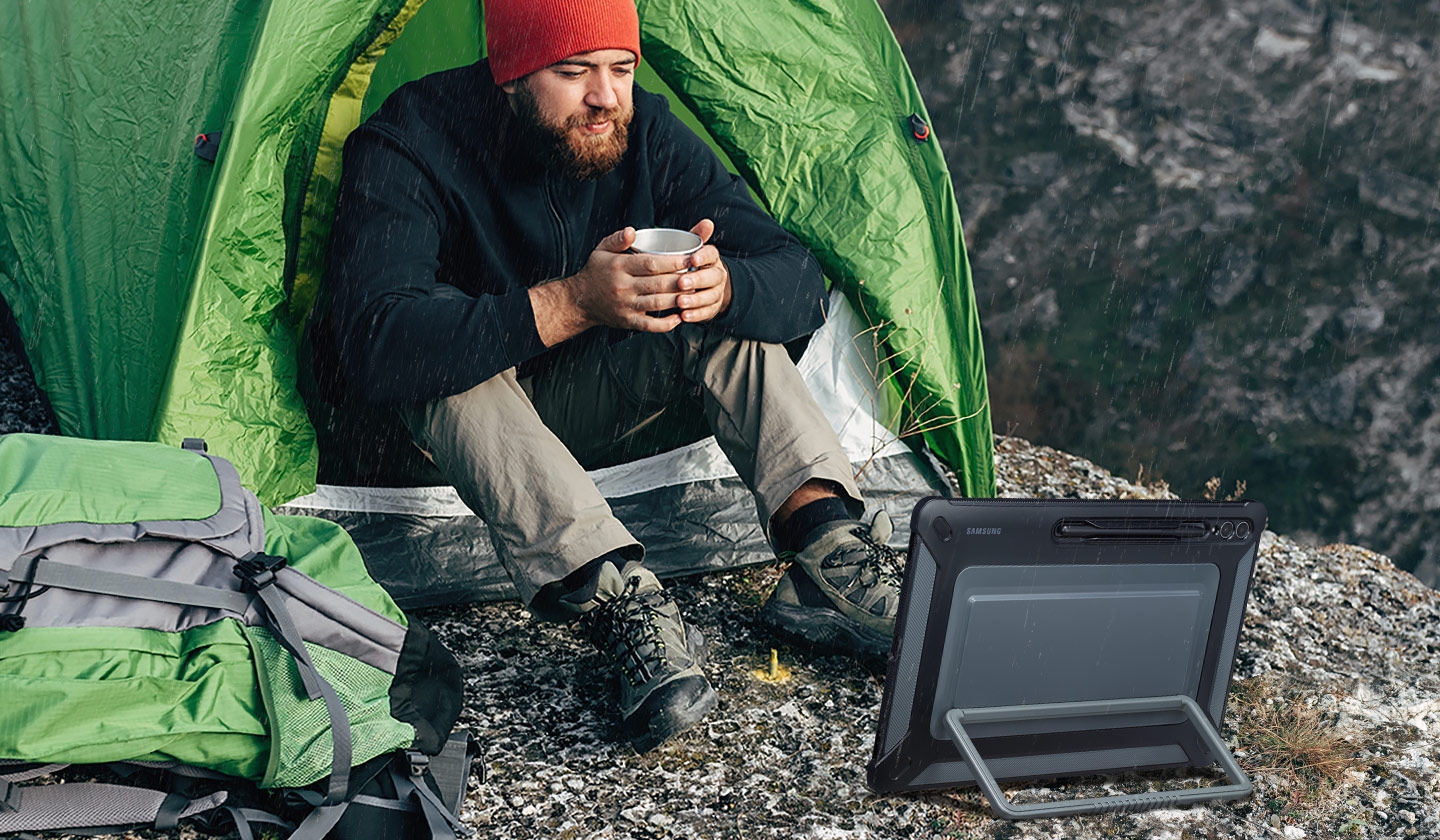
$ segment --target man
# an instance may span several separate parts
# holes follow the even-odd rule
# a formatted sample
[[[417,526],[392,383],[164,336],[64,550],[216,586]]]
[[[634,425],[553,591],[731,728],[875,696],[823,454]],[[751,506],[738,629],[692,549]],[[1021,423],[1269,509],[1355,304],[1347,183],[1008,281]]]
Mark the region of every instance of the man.
[[[669,113],[665,100],[632,86],[641,48],[634,0],[488,0],[485,6],[488,61],[427,77],[401,89],[348,140],[323,295],[313,336],[317,374],[341,381],[349,395],[394,404],[418,444],[490,527],[501,560],[532,613],[545,619],[576,619],[619,672],[623,730],[642,753],[700,720],[718,699],[703,673],[704,641],[642,562],[645,551],[617,520],[584,472],[714,436],[755,496],[761,521],[774,546],[797,557],[761,614],[768,625],[812,644],[881,656],[888,652],[898,601],[894,551],[855,518],[864,508],[846,456],[781,345],[821,326],[825,299],[821,272],[812,255],[763,213],[705,145]],[[631,254],[636,227],[687,227],[708,244],[689,256]]]

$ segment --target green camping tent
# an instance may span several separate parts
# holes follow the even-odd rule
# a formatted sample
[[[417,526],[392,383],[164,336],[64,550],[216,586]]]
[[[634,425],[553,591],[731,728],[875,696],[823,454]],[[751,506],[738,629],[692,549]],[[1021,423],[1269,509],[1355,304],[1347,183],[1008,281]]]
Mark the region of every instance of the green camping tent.
[[[320,273],[344,138],[396,86],[421,74],[477,60],[484,44],[475,0],[12,0],[0,6],[0,286],[64,434],[168,442],[199,436],[236,465],[266,503],[281,504],[314,491],[318,458],[314,432],[296,388],[298,338]],[[913,448],[930,450],[954,472],[967,496],[994,495],[993,450],[978,319],[951,181],[911,75],[875,0],[639,0],[644,54],[641,84],[661,91],[748,182],[763,205],[817,254],[833,287],[857,315],[848,325],[852,344],[863,344],[876,417]],[[224,131],[214,163],[193,153],[196,134]]]

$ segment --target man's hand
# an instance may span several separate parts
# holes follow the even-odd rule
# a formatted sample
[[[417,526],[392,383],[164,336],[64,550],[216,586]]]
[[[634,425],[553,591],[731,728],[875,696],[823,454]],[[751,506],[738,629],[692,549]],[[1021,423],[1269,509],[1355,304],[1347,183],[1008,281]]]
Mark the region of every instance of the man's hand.
[[[690,257],[690,264],[695,270],[680,276],[678,281],[680,293],[676,299],[676,306],[681,310],[680,315],[685,323],[701,323],[714,319],[727,309],[733,296],[729,272],[715,247],[707,244]],[[704,218],[690,230],[707,243],[715,230],[714,222]]]
[[[540,337],[547,347],[560,343],[594,326],[602,325],[644,332],[668,332],[683,322],[679,313],[658,316],[653,314],[681,308],[676,301],[680,290],[679,277],[689,266],[691,257],[650,255],[627,253],[635,238],[635,228],[627,227],[604,238],[592,252],[584,268],[575,275],[531,288],[530,297]]]
[[[727,308],[732,298],[729,274],[714,246],[707,245],[689,256],[666,256],[628,253],[635,240],[635,228],[627,227],[604,238],[592,252],[585,266],[578,274],[529,289],[538,333],[548,348],[599,325],[645,332],[668,332],[683,323],[701,323],[715,318]],[[691,229],[705,243],[713,233],[715,224],[706,218]]]

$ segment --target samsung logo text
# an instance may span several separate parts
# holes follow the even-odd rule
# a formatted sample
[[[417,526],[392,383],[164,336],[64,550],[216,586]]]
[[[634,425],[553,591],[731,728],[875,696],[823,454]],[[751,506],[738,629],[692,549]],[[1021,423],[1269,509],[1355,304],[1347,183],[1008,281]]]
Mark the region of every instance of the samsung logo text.
[[[967,527],[966,531],[966,535],[1001,535],[1002,529],[998,527]]]

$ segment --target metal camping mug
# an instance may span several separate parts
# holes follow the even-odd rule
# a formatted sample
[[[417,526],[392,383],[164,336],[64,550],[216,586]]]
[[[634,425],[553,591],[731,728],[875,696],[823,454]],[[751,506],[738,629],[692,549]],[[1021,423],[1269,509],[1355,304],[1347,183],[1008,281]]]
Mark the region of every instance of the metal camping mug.
[[[693,254],[703,246],[703,240],[697,235],[691,232],[672,228],[650,228],[637,230],[634,242],[630,250],[637,253],[666,256],[680,256]],[[647,313],[653,317],[661,318],[680,313],[681,309],[676,308],[670,310]],[[681,273],[688,273],[697,270],[693,265]]]
[[[703,242],[699,236],[689,231],[667,228],[649,228],[637,230],[635,240],[631,248],[633,252],[652,255],[671,256],[680,256],[693,254],[703,247]],[[685,271],[695,271],[694,266]]]

